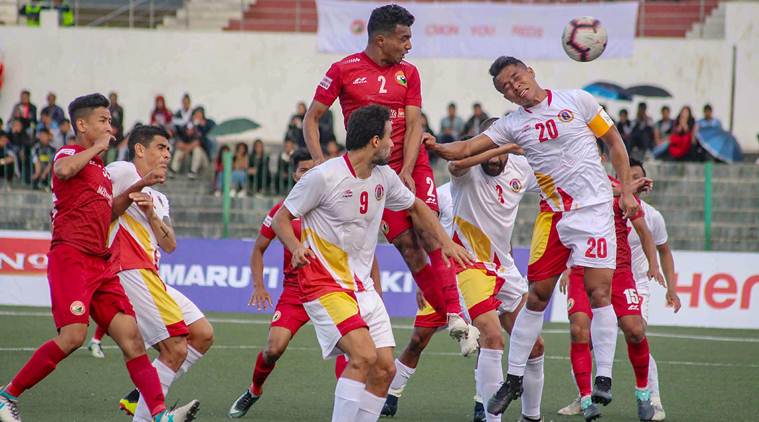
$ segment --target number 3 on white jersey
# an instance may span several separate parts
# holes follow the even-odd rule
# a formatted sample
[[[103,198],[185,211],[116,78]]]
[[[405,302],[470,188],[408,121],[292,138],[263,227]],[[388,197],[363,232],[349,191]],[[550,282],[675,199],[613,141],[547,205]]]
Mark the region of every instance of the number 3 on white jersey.
[[[386,79],[384,76],[380,75],[379,77],[378,75],[378,80],[381,84],[379,89],[379,93],[383,94],[388,92],[387,91],[385,88],[386,83]]]

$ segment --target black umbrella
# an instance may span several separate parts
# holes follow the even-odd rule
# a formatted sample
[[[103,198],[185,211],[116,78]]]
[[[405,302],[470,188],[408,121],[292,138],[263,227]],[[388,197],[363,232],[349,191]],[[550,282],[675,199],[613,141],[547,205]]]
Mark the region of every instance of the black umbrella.
[[[672,96],[668,91],[662,88],[656,86],[648,85],[638,85],[627,88],[625,91],[632,96],[637,96],[659,98],[671,98]]]

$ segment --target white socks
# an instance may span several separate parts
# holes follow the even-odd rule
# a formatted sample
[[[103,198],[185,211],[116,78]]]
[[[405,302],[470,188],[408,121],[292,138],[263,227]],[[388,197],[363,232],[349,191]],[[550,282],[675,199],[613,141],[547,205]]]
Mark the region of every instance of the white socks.
[[[204,355],[202,354],[191,346],[188,344],[187,351],[187,355],[185,360],[176,374],[176,379],[177,379],[186,373],[189,369],[192,366]]]
[[[482,394],[480,390],[478,378],[478,372],[476,367],[474,370],[475,392],[475,398],[474,396],[475,401],[480,403],[484,403],[484,401],[482,397]],[[478,362],[479,360],[479,355],[478,357]]]
[[[155,359],[152,364],[156,369],[164,396],[168,397],[168,391],[170,386],[176,378],[176,373],[159,360]],[[141,395],[133,418],[133,422],[152,422],[153,419],[149,409],[142,395]]]
[[[656,362],[651,354],[649,357],[649,362],[648,383],[650,394],[652,398],[659,398],[660,396],[658,376],[658,370]]]
[[[612,305],[592,309],[593,316],[591,324],[591,338],[596,365],[596,376],[612,377],[612,369],[616,346],[617,334],[617,319]]]
[[[381,411],[387,398],[376,396],[364,389],[360,399],[358,414],[355,420],[357,422],[375,422],[379,419]]]
[[[540,312],[534,311],[524,308],[518,314],[510,337],[508,361],[508,374],[519,376],[524,376],[526,364],[535,342],[540,334],[542,329],[544,312]]]
[[[410,378],[415,372],[415,368],[408,367],[397,359],[395,359],[396,374],[393,379],[389,388],[389,393],[395,396],[400,397],[407,383]]]
[[[502,350],[480,348],[479,357],[477,365],[476,373],[477,390],[482,396],[483,401],[486,403],[489,398],[495,394],[498,390],[503,381],[502,356],[504,355]],[[497,416],[486,412],[486,419],[488,422],[501,421],[501,415]]]
[[[357,420],[361,398],[365,389],[365,384],[342,376],[338,381],[335,390],[335,399],[333,407],[332,422],[353,422]]]
[[[544,380],[544,356],[528,359],[523,380],[523,393],[521,397],[522,411],[523,415],[533,419],[539,419],[541,414],[541,403]]]

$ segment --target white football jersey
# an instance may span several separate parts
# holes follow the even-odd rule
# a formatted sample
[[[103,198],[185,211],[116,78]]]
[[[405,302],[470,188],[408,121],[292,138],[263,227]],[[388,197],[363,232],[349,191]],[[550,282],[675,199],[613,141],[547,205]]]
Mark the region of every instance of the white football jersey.
[[[301,217],[301,239],[318,257],[300,270],[299,280],[305,301],[314,300],[330,292],[345,290],[357,291],[373,290],[373,282],[370,275],[383,209],[398,211],[410,209],[415,201],[415,195],[404,186],[397,174],[389,166],[375,166],[367,180],[356,177],[347,155],[331,159],[307,172],[293,188],[284,201],[284,205],[294,217]]]
[[[484,134],[497,144],[515,143],[522,148],[540,186],[543,205],[554,211],[566,211],[612,201],[612,191],[607,175],[600,161],[595,139],[605,134],[613,125],[613,121],[590,94],[582,90],[547,90],[547,96],[541,103],[529,109],[521,108],[496,121]]]
[[[508,161],[502,173],[495,177],[487,175],[479,164],[460,176],[452,176],[451,185],[451,194],[453,199],[454,231],[453,240],[466,248],[479,262],[490,263],[508,268],[514,267],[514,263],[511,253],[511,239],[519,204],[526,191],[539,192],[538,186],[532,170],[525,157],[517,155],[509,155]]]
[[[652,234],[653,240],[656,246],[660,246],[664,244],[668,241],[668,236],[664,219],[660,212],[641,199],[641,206],[644,213],[644,218],[647,226]],[[631,249],[632,261],[632,270],[636,280],[645,280],[647,277],[648,265],[648,261],[644,253],[640,239],[636,231],[631,229],[628,236],[628,241]],[[628,219],[628,226],[633,227]]]
[[[440,223],[448,235],[452,237],[453,229],[453,209],[451,193],[451,183],[449,182],[437,187],[437,192]]]
[[[133,202],[118,219],[112,223],[109,235],[109,245],[113,242],[116,236],[119,236],[119,258],[122,270],[132,269],[157,268],[160,258],[160,253],[157,239],[144,212]],[[109,164],[106,169],[111,177],[114,197],[118,196],[142,178],[133,163],[128,161],[116,161]],[[162,220],[170,215],[170,206],[167,197],[162,193],[150,187],[146,187],[141,190],[153,198],[154,210],[158,217]]]

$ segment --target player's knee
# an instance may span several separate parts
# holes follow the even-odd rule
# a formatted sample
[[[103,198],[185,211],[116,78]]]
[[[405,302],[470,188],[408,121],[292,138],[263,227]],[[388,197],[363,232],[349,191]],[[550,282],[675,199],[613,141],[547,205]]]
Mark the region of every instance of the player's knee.
[[[603,307],[607,306],[611,304],[610,291],[609,286],[597,286],[589,293],[589,297],[592,308],[596,308]]]
[[[630,323],[623,326],[623,331],[624,331],[627,342],[637,344],[641,342],[645,339],[645,330],[643,324],[639,322],[634,323]]]
[[[214,341],[214,333],[213,326],[207,322],[200,324],[198,322],[194,323],[189,327],[190,333],[188,340],[189,345],[202,354],[205,354],[211,347]]]
[[[70,330],[62,331],[58,338],[59,342],[59,346],[65,353],[70,353],[79,348],[83,345],[86,340],[87,336],[87,332],[86,327],[84,329]]]
[[[541,335],[536,341],[533,347],[529,356],[530,359],[542,356],[544,353],[544,342]]]
[[[526,308],[532,311],[541,312],[545,310],[547,306],[548,298],[543,298],[537,294],[530,294],[527,299]]]
[[[349,356],[349,365],[354,369],[363,373],[368,373],[369,369],[373,367],[377,363],[377,358],[376,351],[372,348],[367,347],[363,350],[357,350]]]
[[[160,353],[161,360],[168,366],[177,371],[187,357],[188,350],[186,341],[174,341],[173,337],[167,344],[160,348],[161,352]]]
[[[570,331],[571,341],[575,343],[589,343],[589,332],[588,328],[580,324],[570,324]]]
[[[479,341],[480,343],[480,347],[490,349],[499,350],[503,350],[505,346],[503,338],[500,332],[495,333],[489,332],[481,332]]]
[[[278,361],[286,349],[286,345],[276,344],[269,344],[263,352],[264,361],[265,359],[268,364],[272,364]]]
[[[418,356],[422,353],[428,343],[427,339],[423,337],[420,333],[413,332],[406,349],[408,352]]]
[[[427,263],[426,255],[423,250],[414,240],[410,231],[409,231],[395,238],[393,242],[403,259],[412,270],[416,269],[417,271],[424,267]]]

